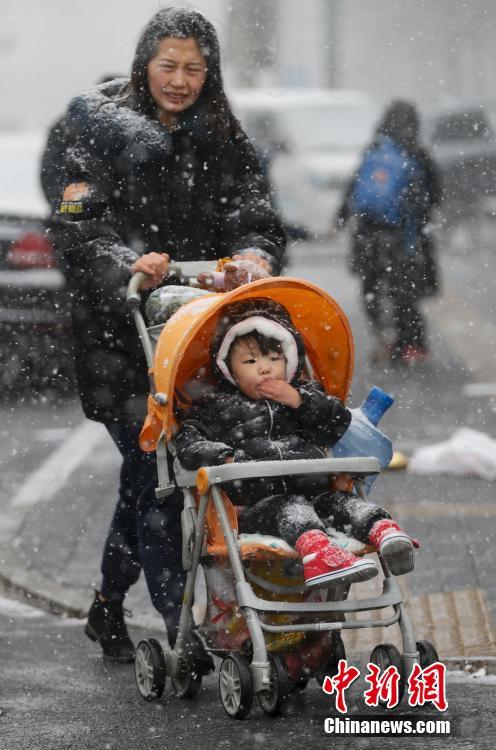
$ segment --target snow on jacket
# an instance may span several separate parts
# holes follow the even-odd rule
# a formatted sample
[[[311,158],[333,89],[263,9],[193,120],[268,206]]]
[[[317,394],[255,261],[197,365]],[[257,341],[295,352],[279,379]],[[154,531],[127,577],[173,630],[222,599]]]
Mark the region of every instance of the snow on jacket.
[[[208,134],[201,102],[188,109],[180,130],[170,133],[156,121],[125,104],[119,95],[125,80],[103,84],[72,101],[66,114],[52,130],[42,162],[43,186],[54,210],[51,232],[57,248],[63,255],[63,265],[73,300],[73,323],[77,374],[84,411],[89,418],[105,422],[142,418],[146,412],[145,397],[148,388],[146,365],[132,320],[123,301],[133,262],[146,251],[167,252],[176,260],[216,259],[253,248],[272,262],[274,274],[280,270],[285,247],[285,235],[270,202],[267,186],[253,149],[243,132],[233,126],[232,132],[222,144],[213,144]],[[70,204],[71,214],[56,211],[65,187],[83,183],[84,197]]]
[[[326,449],[332,446],[345,432],[351,419],[350,411],[337,398],[327,395],[318,382],[301,383],[300,377],[305,355],[302,339],[285,308],[273,300],[260,298],[233,303],[225,307],[217,330],[211,344],[210,353],[214,372],[221,382],[222,391],[208,394],[186,414],[176,438],[177,456],[186,469],[195,470],[201,466],[221,465],[229,455],[236,461],[265,460],[316,459],[328,456]],[[302,400],[297,410],[270,399],[254,400],[245,395],[227,380],[218,366],[217,357],[224,339],[232,327],[253,316],[261,316],[278,324],[293,336],[298,354],[298,364],[290,382],[297,390]],[[329,488],[328,476],[243,481],[243,486],[229,486],[228,494],[239,503],[249,505],[261,498],[280,493],[295,492],[314,495]]]

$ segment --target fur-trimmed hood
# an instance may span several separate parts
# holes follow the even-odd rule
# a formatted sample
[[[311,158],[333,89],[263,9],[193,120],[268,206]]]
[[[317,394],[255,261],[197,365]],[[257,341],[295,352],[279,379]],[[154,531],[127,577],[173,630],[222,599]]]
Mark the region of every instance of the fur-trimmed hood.
[[[255,331],[276,339],[281,342],[281,347],[287,361],[288,377],[288,382],[294,383],[298,380],[304,365],[305,351],[302,337],[295,327],[288,312],[279,302],[266,298],[235,302],[225,307],[215,335],[212,340],[210,352],[213,371],[220,381],[233,387],[234,382],[227,367],[226,360],[231,345],[235,338]]]
[[[210,141],[208,132],[206,105],[200,100],[187,110],[181,119],[178,130],[172,135],[160,122],[133,108],[125,92],[128,82],[128,78],[120,78],[93,87],[71,101],[67,113],[67,122],[77,135],[91,138],[97,150],[101,153],[107,151],[119,155],[134,164],[157,160],[171,153],[173,149],[173,137],[186,135],[198,143],[203,143],[206,147]]]
[[[169,153],[171,149],[171,136],[162,125],[139,112],[132,109],[124,103],[121,93],[127,84],[129,79],[121,78],[96,86],[73,99],[68,108],[69,123],[78,135],[91,137],[99,151],[108,150],[112,152],[121,152],[131,145],[140,146],[142,161]]]

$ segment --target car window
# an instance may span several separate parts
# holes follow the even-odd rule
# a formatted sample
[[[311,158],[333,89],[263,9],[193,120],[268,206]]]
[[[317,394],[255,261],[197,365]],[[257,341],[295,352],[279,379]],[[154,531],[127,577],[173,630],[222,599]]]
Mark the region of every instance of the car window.
[[[292,143],[296,144],[303,149],[331,151],[337,151],[362,148],[372,137],[378,114],[377,110],[374,106],[360,103],[345,105],[330,105],[324,103],[311,105],[304,108],[288,107],[285,113],[285,123],[288,135]]]
[[[240,118],[243,126],[249,136],[260,150],[270,152],[274,149],[279,147],[284,140],[284,134],[274,114],[266,110],[250,111],[240,113]]]
[[[48,207],[42,192],[39,180],[40,156],[43,143],[43,136],[36,134],[23,135],[9,134],[0,134],[0,214],[20,214],[38,216],[46,215]]]
[[[438,120],[435,124],[433,130],[432,140],[436,143],[459,140],[478,140],[490,138],[491,130],[484,114],[479,111],[467,111],[461,113],[451,114]]]

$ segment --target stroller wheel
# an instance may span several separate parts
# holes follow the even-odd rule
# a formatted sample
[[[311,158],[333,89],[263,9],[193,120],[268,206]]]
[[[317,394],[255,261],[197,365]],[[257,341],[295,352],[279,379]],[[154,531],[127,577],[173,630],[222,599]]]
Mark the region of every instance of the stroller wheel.
[[[198,654],[193,649],[191,653],[185,654],[178,665],[178,674],[171,678],[174,689],[178,697],[184,699],[191,699],[197,694],[201,687],[202,683],[202,676],[200,666],[200,659]]]
[[[219,674],[219,688],[221,701],[224,708],[228,715],[236,719],[244,719],[249,713],[252,707],[253,703],[254,694],[250,669],[248,660],[242,655],[236,653],[232,653],[225,657],[222,661]]]
[[[372,652],[369,661],[379,667],[382,673],[389,667],[392,666],[396,667],[400,676],[398,684],[398,698],[400,703],[403,697],[405,689],[405,674],[402,657],[399,651],[392,643],[384,643],[375,647]],[[385,708],[387,701],[383,701],[379,700],[379,704]]]
[[[139,693],[146,700],[151,701],[160,698],[164,690],[166,681],[166,668],[164,656],[161,646],[157,640],[151,638],[140,641],[136,648],[134,666],[136,684]]]
[[[270,670],[270,686],[268,690],[260,692],[258,696],[259,703],[264,712],[270,716],[276,716],[281,714],[287,705],[291,689],[287,669],[281,657],[277,654],[269,654]]]
[[[419,659],[421,668],[423,669],[439,661],[439,656],[433,644],[425,640],[417,641],[416,645],[419,652]]]
[[[322,685],[326,676],[332,677],[337,674],[340,660],[346,660],[346,653],[344,644],[341,635],[337,634],[332,636],[332,652],[331,656],[325,665],[317,673],[315,677],[320,686]]]
[[[309,682],[309,678],[305,677],[301,677],[294,683],[293,684],[293,692],[303,692],[307,686]]]

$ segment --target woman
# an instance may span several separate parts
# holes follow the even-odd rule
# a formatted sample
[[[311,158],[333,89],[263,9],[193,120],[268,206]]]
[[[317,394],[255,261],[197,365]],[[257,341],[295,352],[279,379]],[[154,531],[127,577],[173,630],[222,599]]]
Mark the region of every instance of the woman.
[[[267,186],[252,147],[232,113],[223,89],[218,40],[213,26],[198,12],[180,7],[159,10],[145,28],[137,44],[130,79],[108,82],[73,100],[59,124],[59,137],[67,144],[61,179],[48,180],[55,172],[49,143],[44,157],[45,189],[54,206],[59,202],[51,231],[62,256],[72,297],[78,383],[85,416],[104,423],[123,456],[119,499],[103,553],[101,587],[90,610],[85,633],[102,645],[104,656],[126,662],[133,658],[133,646],[124,623],[122,603],[130,586],[137,580],[142,564],[154,606],[163,615],[172,643],[175,637],[184,578],[181,562],[180,495],[171,496],[161,505],[155,500],[156,468],[153,457],[140,452],[136,441],[146,410],[147,372],[139,341],[122,299],[131,273],[142,271],[149,275],[141,290],[151,289],[163,282],[170,260],[199,260],[233,256],[272,274],[279,272],[285,247],[285,235],[269,201]]]
[[[371,323],[376,345],[374,356],[379,359],[390,354],[394,358],[409,363],[425,358],[427,351],[425,323],[419,307],[421,297],[436,293],[437,283],[434,250],[428,227],[433,207],[440,202],[440,186],[437,168],[426,150],[419,142],[419,118],[415,107],[409,102],[398,100],[389,104],[376,131],[374,140],[366,152],[361,166],[350,184],[337,218],[337,227],[343,226],[352,216],[356,217],[353,233],[351,270],[361,277],[365,311]],[[394,330],[394,342],[388,341],[385,331],[386,317],[391,318]],[[386,189],[388,178],[392,189]]]

